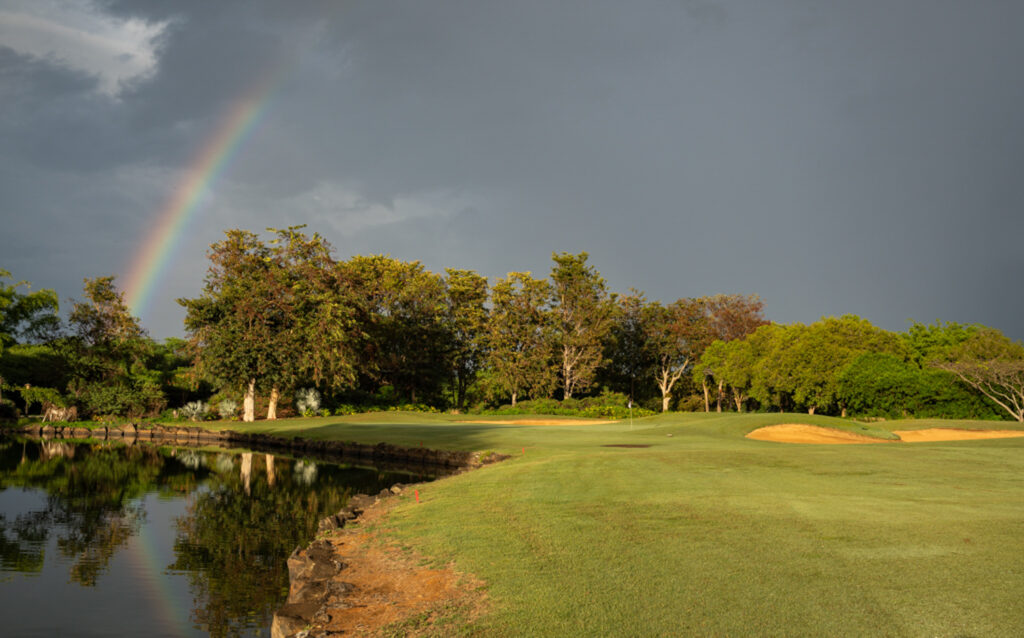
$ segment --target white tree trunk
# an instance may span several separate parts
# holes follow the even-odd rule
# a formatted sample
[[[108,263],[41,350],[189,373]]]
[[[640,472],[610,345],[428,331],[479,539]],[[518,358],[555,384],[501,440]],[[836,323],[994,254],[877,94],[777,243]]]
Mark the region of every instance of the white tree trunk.
[[[243,402],[243,422],[254,422],[255,418],[255,379],[251,379],[246,390]]]
[[[512,407],[515,407],[517,402],[517,392],[512,391],[511,396],[511,401]]]
[[[276,480],[275,469],[275,457],[270,454],[265,454],[265,460],[266,464],[268,485],[273,488]]]
[[[808,414],[810,415],[814,415],[815,413],[816,407],[812,406],[808,408]]]
[[[246,495],[251,495],[251,490],[252,458],[253,453],[243,453],[241,456],[241,477]]]
[[[716,406],[716,412],[720,413],[722,410],[722,400],[724,392],[724,381],[719,381],[718,386],[718,390]]]
[[[704,397],[705,413],[710,413],[709,388],[705,377],[705,380],[702,380],[702,385]]]
[[[276,413],[278,401],[279,401],[280,393],[277,387],[273,387],[269,398],[267,416],[267,420],[276,420]]]

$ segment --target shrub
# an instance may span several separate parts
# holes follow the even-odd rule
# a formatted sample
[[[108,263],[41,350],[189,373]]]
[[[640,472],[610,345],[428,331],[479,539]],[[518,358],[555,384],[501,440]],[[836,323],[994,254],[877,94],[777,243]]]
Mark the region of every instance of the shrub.
[[[18,410],[13,401],[5,398],[0,399],[0,420],[16,420],[20,415]]]
[[[208,411],[208,404],[203,401],[194,401],[188,403],[179,410],[179,412],[183,417],[193,421],[201,421],[205,416]]]
[[[237,414],[238,406],[237,402],[231,399],[222,399],[217,406],[218,413],[222,419],[229,419]]]
[[[338,416],[343,416],[347,415],[356,414],[360,412],[359,408],[353,405],[349,404],[340,404],[333,410],[333,415]]]
[[[305,417],[313,416],[320,410],[321,400],[321,395],[319,391],[314,388],[302,388],[295,392],[295,405],[298,413]]]

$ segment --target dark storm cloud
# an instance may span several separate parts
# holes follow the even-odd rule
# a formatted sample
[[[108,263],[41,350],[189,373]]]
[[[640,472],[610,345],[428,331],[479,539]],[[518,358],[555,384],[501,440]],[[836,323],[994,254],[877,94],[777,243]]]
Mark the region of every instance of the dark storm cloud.
[[[706,2],[581,3],[265,2],[103,2],[99,6],[112,15],[166,25],[156,42],[157,65],[152,75],[131,80],[116,98],[96,92],[96,79],[51,62],[0,52],[5,110],[2,126],[4,215],[28,238],[46,222],[49,232],[69,233],[89,248],[76,255],[81,276],[121,270],[185,166],[234,102],[270,71],[283,77],[257,126],[218,181],[168,280],[168,295],[145,321],[159,335],[176,333],[181,317],[170,298],[199,291],[204,247],[228,226],[263,227],[306,222],[329,237],[341,256],[378,251],[425,262],[429,268],[468,267],[494,277],[513,269],[547,273],[552,250],[586,251],[615,289],[642,288],[655,298],[730,292],[762,294],[775,321],[812,321],[824,314],[858,313],[889,329],[904,329],[906,319],[981,321],[1021,338],[1024,301],[1012,293],[1024,265],[1019,248],[1024,192],[1016,173],[1024,158],[1024,85],[1015,79],[1024,56],[1022,6],[995,2],[812,3],[794,0],[786,3]],[[15,274],[49,286],[59,270],[34,258],[41,244],[2,239],[5,262],[29,269]],[[54,226],[62,207],[82,220]]]

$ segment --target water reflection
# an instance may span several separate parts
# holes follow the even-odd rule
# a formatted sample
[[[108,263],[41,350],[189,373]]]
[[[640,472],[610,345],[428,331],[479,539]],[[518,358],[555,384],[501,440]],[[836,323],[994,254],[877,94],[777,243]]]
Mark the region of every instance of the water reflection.
[[[0,439],[0,612],[19,598],[15,589],[24,578],[47,579],[50,608],[61,609],[61,595],[71,599],[82,588],[113,593],[105,603],[93,595],[89,604],[108,605],[118,620],[109,633],[125,634],[124,614],[132,613],[120,592],[144,589],[123,580],[144,576],[113,566],[145,528],[156,530],[143,536],[164,537],[167,547],[152,553],[166,556],[157,575],[173,589],[175,579],[187,584],[192,609],[174,622],[198,635],[221,636],[266,635],[272,613],[288,593],[286,558],[294,548],[313,539],[319,519],[343,507],[351,492],[375,492],[393,483],[423,480],[410,474],[344,466],[249,452],[217,452],[112,443],[98,444]],[[47,625],[7,626],[16,634],[72,633],[80,620],[69,616],[66,627],[58,618],[46,618]],[[141,609],[133,627],[158,622]],[[64,584],[46,575],[56,567],[63,573]],[[101,626],[89,628],[103,634]]]

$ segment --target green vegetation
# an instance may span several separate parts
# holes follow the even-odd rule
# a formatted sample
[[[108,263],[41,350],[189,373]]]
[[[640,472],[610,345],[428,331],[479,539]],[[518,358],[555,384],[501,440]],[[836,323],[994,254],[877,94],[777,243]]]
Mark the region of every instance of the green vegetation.
[[[271,238],[235,228],[210,247],[209,268],[199,297],[177,300],[185,307],[187,340],[152,341],[128,310],[111,276],[85,280],[85,301],[76,303],[62,326],[52,291],[28,292],[26,283],[2,284],[8,274],[0,269],[0,419],[12,421],[34,409],[49,419],[181,417],[190,402],[207,402],[208,416],[249,421],[301,414],[345,414],[376,410],[409,409],[480,413],[503,409],[534,414],[537,405],[518,406],[525,399],[555,413],[622,418],[631,406],[649,411],[790,412],[877,418],[929,417],[1024,420],[1024,346],[987,327],[952,323],[913,324],[906,333],[889,332],[857,316],[826,317],[812,324],[770,324],[756,295],[718,295],[661,302],[634,290],[622,297],[610,290],[587,254],[552,253],[553,266],[547,279],[512,271],[489,287],[487,278],[468,270],[428,271],[420,262],[375,255],[338,260],[324,238],[295,227],[270,230]],[[585,412],[574,401],[619,396],[618,403]],[[303,398],[319,392],[317,407]]]
[[[389,538],[486,581],[493,613],[479,623],[480,636],[667,635],[795,635],[1016,636],[1024,632],[1019,593],[1024,587],[1024,573],[1017,567],[1024,544],[1019,532],[1024,521],[1020,476],[1024,476],[1024,439],[921,444],[818,446],[759,442],[742,435],[764,425],[798,422],[879,434],[894,429],[925,427],[987,427],[985,422],[893,421],[868,425],[829,417],[791,414],[667,414],[636,421],[577,426],[537,427],[467,423],[488,418],[395,413],[257,423],[246,427],[279,434],[459,449],[492,450],[513,456],[503,463],[420,486],[420,505],[408,497],[395,509],[384,527]],[[608,445],[647,445],[643,448],[616,448]]]

